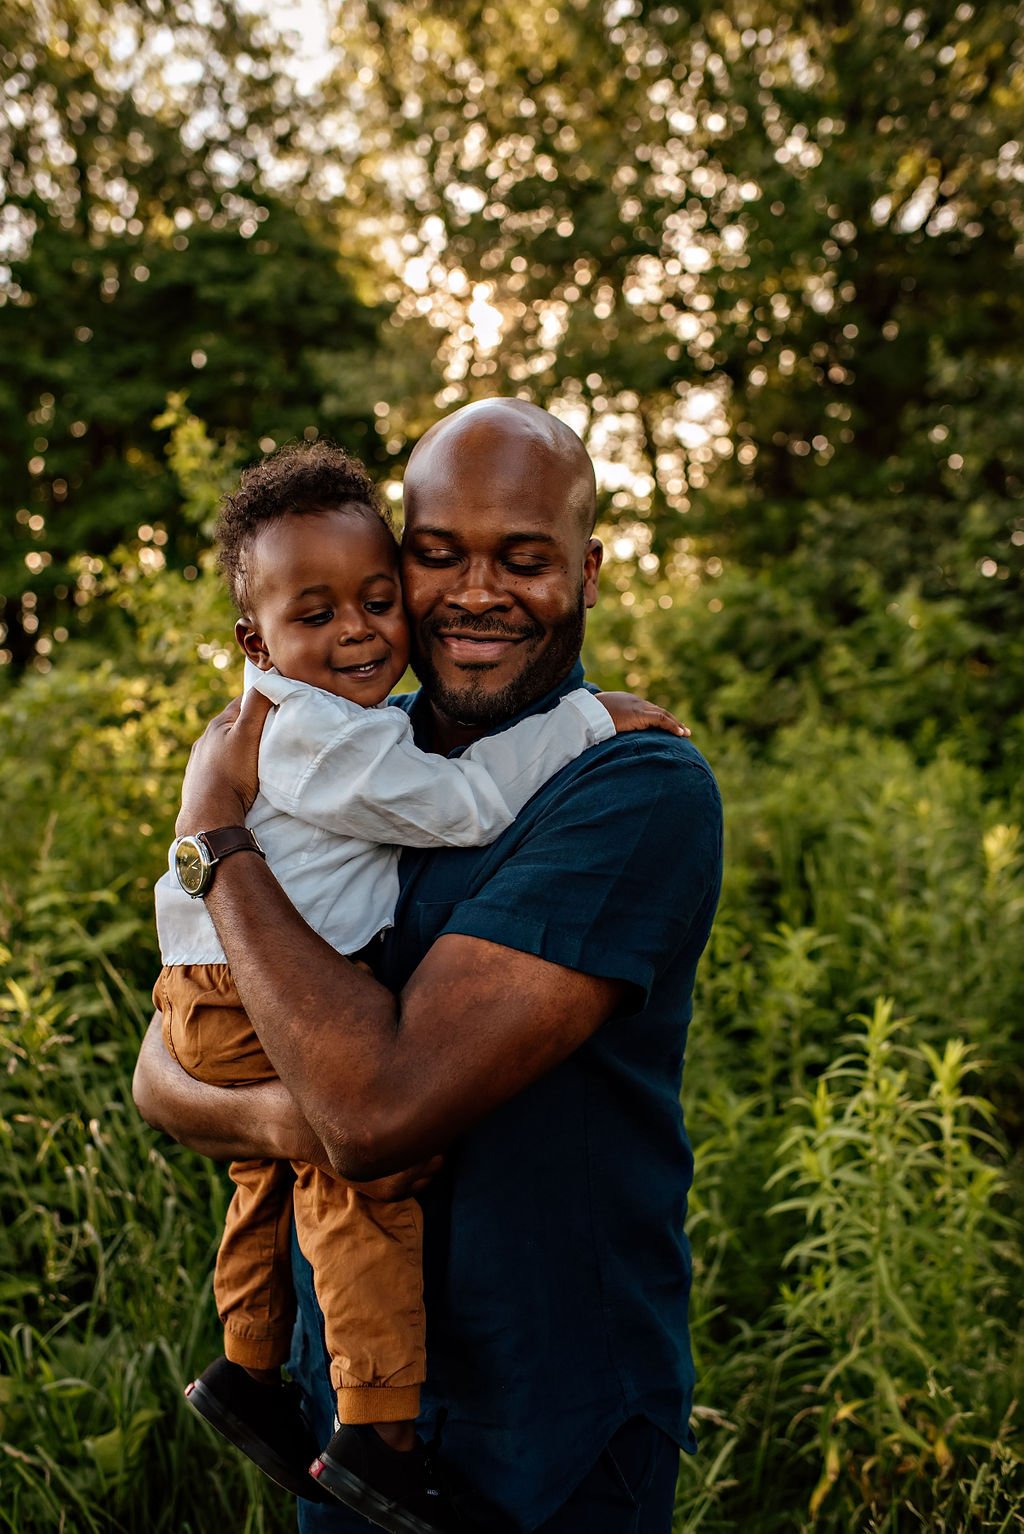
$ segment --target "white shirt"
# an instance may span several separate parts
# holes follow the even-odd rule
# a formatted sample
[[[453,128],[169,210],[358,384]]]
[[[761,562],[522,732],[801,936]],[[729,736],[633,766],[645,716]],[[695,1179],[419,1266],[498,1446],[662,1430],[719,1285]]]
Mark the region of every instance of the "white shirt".
[[[606,709],[585,689],[574,690],[547,714],[534,715],[499,734],[477,741],[455,760],[423,752],[414,744],[409,714],[395,705],[366,708],[274,671],[262,672],[246,661],[245,680],[276,705],[264,725],[259,754],[259,792],[245,820],[266,852],[269,866],[303,919],[341,953],[356,953],[381,930],[392,925],[399,890],[398,859],[401,847],[479,846],[495,840],[542,785],[587,748],[616,733]],[[204,901],[186,895],[169,869],[156,884],[157,929],[164,965],[227,962]]]

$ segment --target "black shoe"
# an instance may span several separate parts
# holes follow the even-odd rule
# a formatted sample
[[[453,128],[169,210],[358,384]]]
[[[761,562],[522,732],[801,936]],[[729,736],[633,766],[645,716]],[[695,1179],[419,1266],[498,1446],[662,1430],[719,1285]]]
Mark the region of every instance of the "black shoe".
[[[415,1449],[405,1452],[391,1449],[372,1426],[341,1426],[323,1452],[310,1464],[309,1473],[319,1487],[326,1488],[333,1496],[391,1534],[454,1534],[465,1528],[438,1478],[433,1455],[418,1439]]]
[[[215,1430],[238,1448],[276,1484],[286,1490],[314,1502],[327,1502],[331,1499],[317,1487],[307,1471],[311,1455],[316,1453],[316,1439],[301,1407],[298,1387],[292,1384],[262,1384],[251,1377],[245,1369],[221,1356],[184,1390],[187,1401]]]

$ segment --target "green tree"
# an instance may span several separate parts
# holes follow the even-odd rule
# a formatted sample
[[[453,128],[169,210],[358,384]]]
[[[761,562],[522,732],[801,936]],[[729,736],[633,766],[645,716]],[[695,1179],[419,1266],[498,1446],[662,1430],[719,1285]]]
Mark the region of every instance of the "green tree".
[[[295,95],[253,27],[232,7],[200,23],[199,9],[155,3],[121,6],[116,15],[85,0],[47,6],[16,5],[6,20],[0,151],[0,346],[6,359],[0,397],[4,513],[0,557],[4,660],[47,665],[52,648],[92,606],[97,561],[128,540],[152,562],[192,565],[203,539],[179,512],[178,487],[165,459],[166,438],[154,425],[170,392],[185,395],[217,441],[250,459],[270,442],[326,431],[373,457],[373,397],[355,385],[359,362],[372,350],[381,312],[364,298],[364,271],[340,252],[325,215],[302,203],[300,184],[272,187],[298,132],[297,114],[282,109]],[[174,52],[175,70],[160,62]]]
[[[879,675],[886,686],[885,720],[924,744],[959,724],[980,762],[1012,761],[1021,743],[1003,730],[1024,694],[1024,653],[1013,617],[1021,597],[1024,397],[1018,341],[1024,307],[1021,7],[854,1],[822,7],[737,0],[718,5],[478,0],[467,5],[369,0],[349,33],[375,77],[365,153],[352,173],[382,232],[404,226],[392,292],[398,325],[430,311],[440,330],[445,404],[506,388],[556,403],[582,431],[603,468],[607,515],[627,564],[637,559],[655,598],[690,589],[727,621],[696,620],[709,692],[720,693],[735,669],[751,680],[719,714],[737,723],[773,730],[806,709],[808,691],[840,716],[868,717]],[[402,158],[416,173],[396,181]]]

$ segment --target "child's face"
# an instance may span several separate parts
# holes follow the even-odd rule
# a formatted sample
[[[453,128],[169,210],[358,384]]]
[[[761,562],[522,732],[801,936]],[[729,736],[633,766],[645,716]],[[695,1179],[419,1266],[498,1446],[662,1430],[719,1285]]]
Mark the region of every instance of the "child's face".
[[[282,675],[307,683],[366,707],[385,699],[404,672],[408,661],[408,630],[402,603],[395,542],[384,523],[362,511],[341,509],[312,515],[289,515],[261,530],[250,549],[248,585],[253,605],[251,621],[240,619],[235,632],[245,653],[263,671],[274,665]]]

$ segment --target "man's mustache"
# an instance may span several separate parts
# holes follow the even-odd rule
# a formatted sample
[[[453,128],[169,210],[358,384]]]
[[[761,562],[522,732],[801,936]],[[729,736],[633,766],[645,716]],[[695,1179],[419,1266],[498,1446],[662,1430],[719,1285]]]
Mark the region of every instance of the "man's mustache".
[[[544,631],[539,623],[516,627],[491,616],[479,616],[465,615],[455,621],[435,617],[427,620],[421,626],[421,632],[429,637],[449,636],[456,637],[464,635],[475,637],[479,636],[519,639],[541,637]]]

